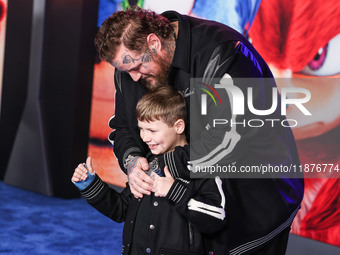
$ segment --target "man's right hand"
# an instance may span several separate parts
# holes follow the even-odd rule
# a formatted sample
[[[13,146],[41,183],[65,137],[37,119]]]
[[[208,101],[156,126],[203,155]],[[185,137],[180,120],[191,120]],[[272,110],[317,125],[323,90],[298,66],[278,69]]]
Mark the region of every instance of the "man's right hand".
[[[130,161],[127,166],[127,170],[129,183],[132,194],[137,198],[142,198],[144,193],[146,195],[150,195],[152,190],[153,183],[153,179],[147,174],[144,172],[149,169],[149,165],[147,159],[143,157],[133,157]]]

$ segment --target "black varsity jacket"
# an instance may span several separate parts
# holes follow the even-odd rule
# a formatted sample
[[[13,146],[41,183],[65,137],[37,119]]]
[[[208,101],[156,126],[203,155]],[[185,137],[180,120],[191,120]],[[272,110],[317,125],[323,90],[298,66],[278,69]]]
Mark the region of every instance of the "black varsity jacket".
[[[253,47],[242,35],[230,28],[216,22],[203,20],[169,11],[161,14],[171,21],[177,20],[179,24],[179,31],[174,58],[169,73],[169,84],[184,93],[189,107],[189,114],[194,114],[200,107],[193,108],[189,105],[198,100],[197,96],[190,86],[190,78],[202,78],[208,84],[215,78],[229,77],[233,78],[271,78],[270,82],[265,82],[258,84],[236,84],[244,93],[248,86],[252,86],[254,98],[254,105],[258,108],[269,109],[272,101],[272,88],[276,86],[269,68]],[[299,208],[303,195],[304,184],[302,176],[291,176],[294,178],[250,178],[223,178],[228,224],[213,239],[208,238],[207,245],[219,244],[224,242],[224,249],[232,254],[249,254],[264,245],[282,231],[290,226]],[[290,129],[285,127],[267,128],[250,128],[239,125],[235,130],[230,129],[230,136],[237,136],[237,142],[232,148],[230,144],[224,145],[222,152],[223,158],[219,161],[220,165],[234,164],[235,166],[269,164],[277,165],[282,164],[286,166],[300,164],[293,135]],[[129,74],[115,70],[115,77],[116,94],[115,99],[115,116],[110,120],[109,125],[114,130],[109,137],[114,146],[114,152],[119,161],[121,168],[124,169],[124,163],[128,155],[146,156],[148,149],[140,138],[135,115],[135,108],[138,101],[145,92],[142,86],[132,80]],[[204,117],[200,123],[194,123],[195,127],[190,129],[191,160],[199,159],[205,153],[222,144],[206,126]],[[168,166],[176,178],[189,175],[187,161]],[[284,121],[278,108],[269,117]],[[226,109],[224,119],[232,119],[230,109]],[[227,97],[222,105],[227,106],[232,104]],[[214,113],[212,105],[208,103],[208,111]],[[175,152],[173,158],[178,157]]]
[[[128,183],[126,188],[120,193],[111,188],[96,175],[95,180],[85,189],[80,192],[86,198],[88,203],[100,212],[117,222],[121,222],[125,221],[123,233],[123,245],[122,254],[140,255],[143,254],[162,254],[166,255],[185,254],[189,255],[212,254],[228,254],[222,243],[219,247],[206,246],[204,236],[211,236],[219,231],[226,226],[225,196],[223,190],[221,178],[195,180],[191,181],[185,180],[181,178],[177,178],[168,193],[166,197],[155,197],[153,193],[149,196],[145,196],[141,199],[136,199],[131,192]],[[175,152],[171,152],[157,157],[161,170],[166,165],[172,165],[181,160],[188,160],[188,150],[176,147],[175,151],[179,157],[175,160],[173,156]]]

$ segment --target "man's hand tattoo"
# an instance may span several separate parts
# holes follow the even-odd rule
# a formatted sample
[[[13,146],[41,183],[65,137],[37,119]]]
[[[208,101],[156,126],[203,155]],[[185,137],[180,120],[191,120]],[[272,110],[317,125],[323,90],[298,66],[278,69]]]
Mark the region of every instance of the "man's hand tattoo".
[[[128,175],[130,175],[133,169],[136,165],[138,161],[138,157],[132,157],[129,162],[127,166],[127,171]]]

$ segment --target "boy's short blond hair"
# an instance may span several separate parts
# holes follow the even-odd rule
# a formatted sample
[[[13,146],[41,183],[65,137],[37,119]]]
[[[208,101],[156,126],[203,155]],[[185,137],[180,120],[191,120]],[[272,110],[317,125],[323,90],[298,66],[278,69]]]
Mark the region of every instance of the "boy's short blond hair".
[[[161,120],[165,122],[169,127],[172,127],[178,119],[182,119],[186,124],[187,118],[187,110],[185,98],[181,92],[176,90],[172,86],[164,85],[165,86],[160,86],[144,94],[142,98],[138,102],[136,109],[137,120],[151,122],[149,121]]]

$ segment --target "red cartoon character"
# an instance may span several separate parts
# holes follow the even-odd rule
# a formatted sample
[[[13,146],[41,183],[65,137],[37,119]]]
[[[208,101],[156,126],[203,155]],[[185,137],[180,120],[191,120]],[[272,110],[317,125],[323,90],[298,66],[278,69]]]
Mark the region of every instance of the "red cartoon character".
[[[338,103],[340,96],[340,36],[340,2],[336,0],[326,1],[316,0],[312,1],[300,0],[263,0],[249,33],[253,44],[273,70],[274,76],[290,78],[283,80],[277,79],[278,86],[286,86],[304,88],[310,91],[312,97],[304,106],[311,112],[312,116],[306,116],[296,107],[292,105],[287,107],[287,119],[296,119],[299,124],[292,128],[297,142],[302,167],[308,167],[321,166],[315,173],[315,179],[305,178],[305,196],[300,210],[292,227],[292,232],[300,235],[340,246],[340,183],[339,179],[340,167],[340,108]],[[297,94],[289,96],[301,97]]]

